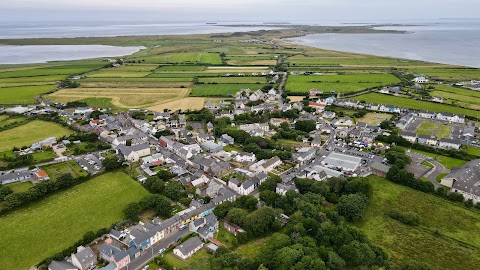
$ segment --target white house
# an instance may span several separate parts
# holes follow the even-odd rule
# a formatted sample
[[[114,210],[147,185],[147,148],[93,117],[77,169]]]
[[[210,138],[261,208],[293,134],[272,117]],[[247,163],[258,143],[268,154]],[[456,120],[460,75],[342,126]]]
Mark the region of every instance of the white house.
[[[416,133],[415,132],[401,131],[400,133],[399,131],[399,135],[408,141],[412,143],[415,143],[417,139]]]
[[[235,156],[235,161],[240,162],[254,162],[256,161],[256,157],[255,154],[251,153],[242,152]]]
[[[266,160],[262,160],[256,163],[252,164],[249,168],[249,169],[257,172],[261,172],[268,173],[270,172],[282,164],[282,161],[276,156],[270,159]]]
[[[129,146],[121,145],[117,146],[116,151],[119,155],[129,162],[135,162],[139,161],[140,158],[143,157],[151,155],[150,146],[147,144],[136,144],[138,145]]]
[[[440,138],[439,145],[437,145],[441,148],[446,149],[456,149],[456,150],[460,149],[461,145],[461,141],[460,140],[443,138],[441,140]]]
[[[174,254],[179,257],[183,260],[186,260],[197,252],[203,247],[203,243],[198,236],[196,236],[189,239],[180,245],[176,247],[173,251]]]
[[[421,75],[419,76],[418,76],[412,80],[413,82],[418,83],[426,83],[430,81],[425,77],[426,76]]]

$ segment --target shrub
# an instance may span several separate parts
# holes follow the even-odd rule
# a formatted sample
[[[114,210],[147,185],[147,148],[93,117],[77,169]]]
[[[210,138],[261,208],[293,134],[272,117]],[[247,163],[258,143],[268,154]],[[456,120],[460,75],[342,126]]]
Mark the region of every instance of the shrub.
[[[413,212],[403,212],[396,210],[391,210],[386,214],[390,217],[403,223],[407,225],[414,226],[418,226],[420,223],[420,218],[418,214]]]

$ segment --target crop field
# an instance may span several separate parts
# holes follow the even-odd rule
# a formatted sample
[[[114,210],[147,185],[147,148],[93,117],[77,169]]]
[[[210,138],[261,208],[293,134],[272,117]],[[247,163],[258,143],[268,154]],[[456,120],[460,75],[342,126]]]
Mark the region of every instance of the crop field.
[[[145,63],[156,63],[163,64],[161,63],[184,64],[211,64],[216,65],[223,64],[219,55],[215,53],[201,52],[193,52],[191,53],[169,53],[161,55],[156,55],[138,58],[137,60],[141,59],[142,61],[145,60]]]
[[[326,91],[334,90],[338,92],[345,93],[358,91],[369,88],[394,84],[400,82],[400,80],[391,74],[352,74],[348,75],[290,75],[286,87],[286,91],[290,93],[305,93],[314,88]]]
[[[163,112],[164,109],[169,109],[173,111],[180,110],[184,111],[189,110],[197,110],[202,109],[205,102],[207,101],[211,101],[224,100],[222,99],[213,98],[197,97],[187,97],[175,100],[166,102],[146,108],[149,110],[159,112]]]
[[[357,225],[360,229],[364,231],[373,242],[383,247],[389,255],[394,264],[409,261],[419,261],[428,263],[436,269],[454,270],[461,269],[475,269],[480,262],[480,236],[477,232],[480,221],[480,213],[474,210],[470,210],[443,199],[392,183],[384,179],[370,176],[369,179],[373,186],[373,196],[364,217]],[[416,212],[420,217],[420,226],[409,226],[390,218],[387,214],[392,208],[404,212]],[[442,235],[437,235],[433,232],[438,229]]]
[[[137,65],[127,64],[122,66],[120,66],[113,69],[120,71],[133,72],[153,72],[157,67],[158,69],[158,65]]]
[[[2,269],[27,269],[45,258],[53,255],[72,245],[77,241],[81,239],[85,232],[94,231],[108,227],[124,218],[123,207],[129,203],[138,201],[149,193],[141,185],[122,172],[112,172],[94,178],[86,182],[66,190],[62,191],[10,213],[0,217],[0,234],[3,238],[0,242],[0,260],[2,264]]]
[[[128,71],[118,70],[115,68],[109,68],[107,69],[103,69],[96,71],[91,72],[86,74],[86,77],[89,78],[133,78],[144,77],[150,74],[152,72],[150,71]]]
[[[69,174],[76,178],[76,177],[85,176],[89,174],[81,168],[74,160],[70,160],[70,161],[59,163],[43,166],[39,168],[43,170],[49,175],[49,177],[53,180],[57,180],[59,176],[61,176],[65,174]]]
[[[174,71],[183,72],[191,72],[202,71],[206,69],[206,67],[204,66],[185,66],[181,65],[183,66],[163,66],[159,67],[156,71],[159,72],[170,72]]]
[[[436,123],[436,122],[426,120],[416,129],[416,133],[419,135],[432,135],[437,137],[437,139],[448,138],[450,138],[451,133],[453,128],[449,126]]]
[[[0,85],[6,85],[14,83],[17,84],[41,83],[55,83],[55,81],[61,80],[65,78],[65,76],[63,75],[50,75],[46,76],[27,77],[13,78],[4,78],[0,79]]]
[[[145,80],[147,81],[127,82],[129,81],[118,82],[114,82],[110,81],[106,82],[85,82],[81,81],[80,84],[81,88],[178,88],[191,87],[191,82],[174,82],[176,81],[168,82],[157,81]]]
[[[14,147],[18,147],[29,146],[35,142],[45,139],[49,137],[55,137],[57,138],[74,133],[72,131],[60,125],[55,123],[42,121],[38,120],[34,120],[23,125],[10,129],[0,132],[0,152],[10,150]]]
[[[56,87],[53,85],[42,85],[40,86],[20,86],[16,87],[0,88],[0,104],[33,104],[36,102],[34,97],[39,95],[51,91]]]
[[[287,60],[292,68],[304,66],[327,66],[358,67],[367,67],[371,66],[378,67],[418,67],[434,65],[434,64],[411,60],[399,59],[356,54],[344,53],[340,53],[334,56],[319,57],[310,55],[306,56],[301,55],[288,58]]]
[[[382,122],[391,118],[392,116],[392,115],[384,113],[367,113],[364,117],[357,119],[357,122],[361,122],[366,123],[373,126],[379,126],[381,122]]]
[[[414,100],[400,97],[396,97],[391,95],[387,95],[376,93],[370,93],[354,97],[354,99],[359,100],[363,100],[367,102],[374,103],[393,105],[418,110],[426,110],[438,112],[447,112],[459,114],[467,115],[475,117],[480,117],[480,111],[477,111],[468,109],[441,104],[418,100]]]
[[[206,84],[210,83],[227,84],[254,84],[258,83],[265,84],[266,82],[266,78],[262,77],[216,77],[210,78],[200,78],[198,81]]]
[[[192,92],[192,96],[228,96],[233,95],[242,89],[246,89],[248,88],[255,91],[261,88],[267,84],[207,84],[203,85],[195,85]]]
[[[119,82],[132,83],[136,83],[134,82],[143,83],[165,82],[181,82],[192,81],[192,78],[184,78],[180,77],[172,78],[157,78],[148,77],[144,78],[85,78],[78,81],[81,85],[86,82],[90,83],[91,82],[99,82],[101,83],[106,82],[121,83]]]
[[[90,98],[110,98],[113,105],[117,107],[127,108],[136,107],[147,107],[166,102],[182,98],[188,96],[190,92],[190,88],[77,88],[73,89],[62,89],[46,97],[55,101],[65,102]]]
[[[0,72],[0,78],[14,78],[31,77],[53,75],[73,75],[89,71],[97,67],[101,66],[100,62],[99,64],[93,65],[68,65],[51,67],[20,70],[3,72]]]

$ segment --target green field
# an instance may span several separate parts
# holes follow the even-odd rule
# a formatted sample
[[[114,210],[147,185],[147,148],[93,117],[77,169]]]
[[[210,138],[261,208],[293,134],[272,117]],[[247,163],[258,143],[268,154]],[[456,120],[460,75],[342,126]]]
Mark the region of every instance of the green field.
[[[205,85],[195,85],[195,86],[192,92],[192,96],[228,96],[233,95],[242,89],[246,89],[249,88],[254,91],[262,88],[265,84],[207,84]]]
[[[469,210],[451,202],[405,187],[398,185],[377,177],[369,177],[374,189],[374,193],[364,218],[356,225],[364,231],[373,242],[385,248],[394,264],[409,261],[419,261],[428,263],[438,270],[476,269],[480,262],[480,234],[477,233],[480,225],[480,215],[478,211]],[[390,218],[387,214],[392,208],[404,212],[412,211],[418,214],[422,220],[419,227],[408,226]],[[438,236],[433,233],[438,229],[442,235]]]
[[[11,188],[13,192],[16,192],[14,193],[29,191],[27,190],[33,186],[32,182],[28,181],[29,182],[17,182],[11,183],[4,185],[3,186]],[[0,219],[1,221],[1,217]]]
[[[190,53],[169,53],[161,55],[154,55],[145,57],[141,57],[142,62],[144,59],[146,63],[158,63],[160,64],[165,63],[188,64],[193,64],[197,63],[206,64],[214,64],[214,65],[222,63],[221,59],[219,55],[215,53],[201,52],[192,52]],[[135,60],[139,60],[139,58]]]
[[[172,253],[174,252],[169,253],[164,256],[165,261],[169,264],[175,267],[180,270],[207,270],[212,269],[210,265],[210,259],[213,256],[206,251],[207,250],[202,249],[195,254],[191,257],[186,260],[182,260]]]
[[[28,123],[15,128],[14,128],[0,132],[0,152],[3,152],[7,150],[10,150],[14,147],[18,147],[29,146],[34,143],[40,141],[49,137],[54,137],[58,138],[64,135],[68,135],[73,133],[72,131],[60,125],[55,123],[42,121],[38,120],[35,120]]]
[[[25,117],[21,116],[16,116],[0,115],[0,127],[5,127],[3,126],[9,125],[15,123],[23,122],[27,120]]]
[[[469,161],[462,160],[440,155],[436,157],[436,160],[443,165],[448,169],[452,169],[454,167],[460,167]]]
[[[376,93],[370,93],[354,97],[354,99],[359,100],[363,100],[370,103],[377,103],[382,104],[393,105],[412,109],[419,110],[426,110],[438,112],[447,112],[466,115],[475,117],[480,119],[480,111],[473,110],[457,107],[441,104],[418,100],[413,100],[411,99]]]
[[[70,174],[75,178],[88,175],[88,173],[81,168],[74,160],[69,160],[71,161],[48,165],[40,167],[40,169],[44,170],[49,176],[52,180],[57,180],[58,177],[63,175],[66,174]]]
[[[430,76],[436,79],[458,81],[476,79],[480,79],[480,69],[470,68],[465,68],[455,67],[447,68],[421,68],[409,69],[410,72],[418,74],[423,74],[427,76]]]
[[[23,69],[12,71],[0,72],[0,78],[14,78],[33,77],[40,76],[63,75],[73,75],[82,73],[93,69],[102,65],[100,62],[98,64],[88,65],[69,65],[50,67],[43,68]]]
[[[437,139],[448,138],[450,138],[451,133],[453,128],[447,125],[444,125],[429,121],[425,120],[416,130],[417,135],[433,135],[437,137]]]
[[[286,87],[286,91],[290,93],[305,93],[314,88],[326,91],[334,90],[338,92],[345,93],[358,91],[369,88],[394,84],[400,82],[398,78],[390,74],[350,74],[346,75],[290,75]]]
[[[80,240],[86,231],[96,231],[101,228],[108,227],[124,218],[122,208],[129,203],[138,201],[149,193],[141,185],[122,172],[113,172],[95,178],[72,188],[53,195],[8,214],[0,218],[0,234],[3,238],[0,242],[0,258],[2,269],[26,269],[42,260],[59,252]]]
[[[204,66],[185,66],[181,65],[183,66],[162,66],[157,69],[156,68],[156,72],[166,72],[164,71],[170,72],[174,71],[183,72],[202,71],[206,69],[205,68]]]
[[[260,84],[264,84],[266,83],[266,79],[261,77],[211,77],[209,78],[201,78],[197,81],[207,84],[209,83],[226,84],[254,84],[258,83]]]
[[[40,85],[38,86],[26,86],[10,87],[0,88],[0,104],[33,104],[37,101],[33,98],[39,95],[51,91],[56,87],[53,85]]]
[[[469,146],[468,148],[467,146],[467,153],[478,156],[480,157],[480,148],[474,147]]]

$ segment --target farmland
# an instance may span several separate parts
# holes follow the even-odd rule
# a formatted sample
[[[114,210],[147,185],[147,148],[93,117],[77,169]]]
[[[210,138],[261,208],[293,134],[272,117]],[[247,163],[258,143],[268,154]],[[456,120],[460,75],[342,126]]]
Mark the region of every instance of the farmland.
[[[350,74],[346,75],[293,75],[289,77],[286,87],[286,91],[290,94],[301,93],[307,93],[311,88],[321,89],[325,91],[335,90],[336,92],[345,93],[358,91],[369,88],[393,84],[399,82],[399,79],[390,74]]]
[[[64,135],[68,135],[73,133],[72,131],[55,123],[48,122],[37,120],[35,120],[20,126],[7,130],[0,132],[0,152],[3,152],[7,150],[10,150],[14,147],[30,146],[33,143],[45,139],[49,137],[54,137],[58,138]],[[36,132],[31,132],[34,130]]]
[[[130,202],[137,201],[147,195],[147,191],[138,183],[122,172],[113,172],[92,179],[75,187],[60,192],[8,214],[0,218],[0,233],[2,237],[0,244],[0,261],[2,261],[2,269],[26,269],[47,257],[59,252],[73,244],[82,237],[86,231],[96,231],[101,228],[108,227],[124,218],[122,208]]]
[[[206,85],[196,85],[192,93],[192,96],[229,96],[233,95],[242,89],[246,89],[257,90],[261,88],[267,84],[208,84]]]
[[[398,185],[377,177],[370,177],[370,181],[373,185],[373,196],[364,218],[356,225],[364,231],[372,241],[385,249],[395,264],[408,261],[420,261],[428,263],[436,269],[474,269],[480,262],[480,237],[476,232],[480,223],[480,212],[466,209],[458,205],[436,197]],[[404,212],[411,211],[417,213],[420,217],[420,226],[416,227],[403,224],[388,217],[387,212],[394,209]],[[434,235],[436,230],[442,231],[440,235]]]
[[[368,102],[392,105],[413,109],[418,110],[427,110],[437,112],[447,112],[466,115],[476,117],[480,117],[480,111],[478,111],[457,107],[418,100],[413,100],[411,99],[375,93],[366,94],[354,97],[354,99],[359,100],[363,100]]]

